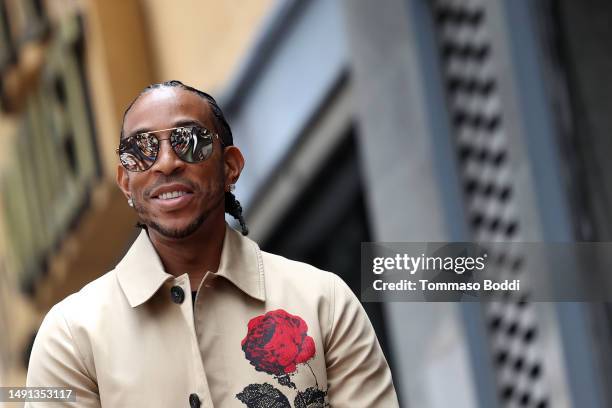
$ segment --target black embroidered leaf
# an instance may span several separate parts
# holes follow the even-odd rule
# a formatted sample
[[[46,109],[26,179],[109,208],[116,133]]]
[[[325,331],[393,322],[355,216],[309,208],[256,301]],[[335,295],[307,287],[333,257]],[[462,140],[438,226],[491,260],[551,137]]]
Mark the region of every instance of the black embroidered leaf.
[[[247,405],[248,408],[291,408],[290,404],[286,396],[284,395],[277,389],[267,382],[263,384],[251,384],[244,388],[242,392],[235,395],[242,402]]]
[[[298,392],[294,402],[296,408],[323,408],[327,407],[325,399],[327,392],[314,387],[310,387],[302,392]]]

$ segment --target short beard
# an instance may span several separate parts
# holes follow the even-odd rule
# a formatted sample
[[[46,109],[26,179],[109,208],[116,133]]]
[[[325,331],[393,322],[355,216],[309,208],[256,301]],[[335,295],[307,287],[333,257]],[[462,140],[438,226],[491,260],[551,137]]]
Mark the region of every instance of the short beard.
[[[139,215],[140,221],[149,228],[152,228],[166,238],[177,239],[182,239],[188,237],[197,231],[207,218],[208,214],[204,212],[185,228],[181,229],[169,229],[162,226],[154,221],[141,216],[145,211],[134,200],[134,208]]]
[[[149,221],[149,222],[145,224],[158,232],[166,238],[179,239],[185,238],[189,236],[195,232],[202,225],[206,218],[207,214],[202,214],[185,228],[181,229],[168,229],[163,227],[159,224],[153,221]]]

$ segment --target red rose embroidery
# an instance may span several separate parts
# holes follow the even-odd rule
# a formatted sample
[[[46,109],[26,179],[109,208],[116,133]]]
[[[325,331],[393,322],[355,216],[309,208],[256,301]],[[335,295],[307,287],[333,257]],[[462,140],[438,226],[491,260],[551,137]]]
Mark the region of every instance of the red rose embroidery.
[[[298,316],[289,314],[285,310],[279,309],[251,319],[248,324],[248,333],[241,343],[245,356],[256,369],[276,376],[284,376],[295,371],[297,364],[305,363],[315,355],[315,345],[312,337],[307,335],[308,326],[303,319]]]

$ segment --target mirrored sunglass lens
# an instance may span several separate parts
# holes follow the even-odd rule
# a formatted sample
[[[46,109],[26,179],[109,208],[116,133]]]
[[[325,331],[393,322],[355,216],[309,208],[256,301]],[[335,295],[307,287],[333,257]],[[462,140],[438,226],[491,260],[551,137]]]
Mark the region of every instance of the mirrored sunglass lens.
[[[159,142],[154,136],[147,134],[138,135],[122,143],[120,158],[122,165],[127,169],[131,171],[144,171],[151,167],[155,160],[157,154]]]
[[[141,134],[134,137],[134,141],[137,147],[142,154],[144,156],[149,159],[155,160],[158,151],[159,143],[158,139],[154,136],[150,134]]]
[[[121,153],[120,158],[121,162],[124,167],[130,171],[142,171],[146,170],[147,166],[146,162],[139,160],[133,154],[127,153]]]
[[[183,160],[191,163],[200,162],[207,159],[212,154],[212,137],[206,130],[198,127],[187,127],[185,128],[179,128],[174,130],[171,137],[171,142],[174,150],[179,157]]]

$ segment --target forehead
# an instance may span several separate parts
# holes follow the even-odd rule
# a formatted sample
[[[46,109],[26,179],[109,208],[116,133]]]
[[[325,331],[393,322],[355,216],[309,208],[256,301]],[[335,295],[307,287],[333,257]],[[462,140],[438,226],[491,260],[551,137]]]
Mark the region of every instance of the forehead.
[[[128,134],[134,131],[163,129],[173,127],[178,123],[192,120],[200,123],[210,129],[214,129],[214,118],[208,102],[193,92],[174,87],[161,87],[149,91],[141,95],[134,103],[124,119],[124,132]]]

